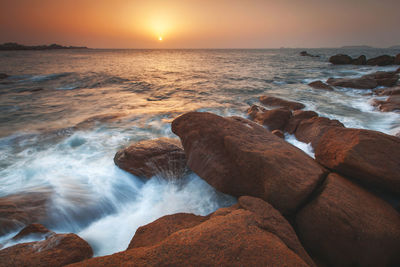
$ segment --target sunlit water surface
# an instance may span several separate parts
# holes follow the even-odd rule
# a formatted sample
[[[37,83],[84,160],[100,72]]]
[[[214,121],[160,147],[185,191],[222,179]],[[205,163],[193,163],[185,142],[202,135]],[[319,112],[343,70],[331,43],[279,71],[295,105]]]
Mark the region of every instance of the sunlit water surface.
[[[356,56],[362,53],[370,57],[386,53],[394,55],[400,51],[371,49],[366,51],[322,49],[308,50],[314,54],[320,54],[321,58],[300,57],[296,49],[275,50],[84,50],[0,52],[0,72],[10,74],[9,78],[0,81],[0,196],[48,188],[52,193],[48,212],[50,218],[42,223],[55,232],[74,232],[89,242],[97,255],[105,255],[126,249],[137,228],[167,214],[186,212],[205,215],[220,207],[232,205],[236,199],[217,192],[193,172],[179,181],[166,180],[161,177],[154,177],[148,181],[144,181],[117,168],[113,162],[115,151],[136,141],[160,137],[174,137],[169,124],[176,116],[189,111],[209,111],[225,116],[236,115],[245,117],[245,110],[264,93],[304,103],[307,110],[314,110],[322,116],[340,120],[348,127],[371,129],[393,134],[400,130],[400,115],[396,113],[380,113],[371,106],[367,90],[340,89],[333,91],[314,90],[307,86],[310,81],[325,80],[330,77],[357,76],[379,70],[394,70],[394,67],[346,66],[332,66],[327,61],[328,56],[341,52]],[[310,145],[299,142],[293,136],[287,135],[286,140],[313,156]],[[0,238],[2,243],[14,233]]]

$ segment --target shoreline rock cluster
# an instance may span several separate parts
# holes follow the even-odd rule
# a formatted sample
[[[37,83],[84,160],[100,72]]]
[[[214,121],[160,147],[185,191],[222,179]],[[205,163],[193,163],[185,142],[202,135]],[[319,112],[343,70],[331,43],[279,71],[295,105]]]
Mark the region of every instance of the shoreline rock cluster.
[[[400,65],[400,54],[395,55],[397,56],[383,55],[373,58],[367,59],[365,55],[362,55],[357,58],[352,58],[351,56],[344,54],[339,54],[332,56],[329,58],[329,62],[335,65],[362,65],[381,66],[396,65]]]
[[[99,266],[144,265],[153,266],[164,265],[173,266],[204,265],[237,266],[241,265],[264,266],[400,266],[400,138],[375,131],[347,128],[339,121],[320,116],[314,111],[304,110],[304,104],[267,95],[259,97],[260,104],[251,106],[247,111],[248,119],[240,117],[223,117],[207,112],[189,112],[174,119],[171,125],[172,130],[180,139],[163,138],[138,142],[118,151],[114,158],[115,164],[126,171],[145,179],[158,175],[167,179],[178,179],[191,170],[219,191],[237,197],[239,201],[233,206],[220,209],[206,216],[183,213],[167,215],[137,229],[126,250],[112,255],[92,258],[93,252],[87,242],[74,234],[57,234],[36,223],[45,222],[46,203],[52,192],[43,188],[43,194],[26,196],[17,194],[0,198],[0,235],[28,225],[9,241],[21,240],[32,235],[41,241],[19,244],[0,250],[1,266],[65,266]],[[355,79],[333,79],[326,84],[321,81],[309,85],[315,89],[332,90],[337,87],[370,83],[367,87],[394,86],[398,83],[398,72],[378,72]],[[389,96],[388,100],[376,100],[381,111],[398,109],[389,107],[400,94],[398,87],[374,90],[375,96]],[[310,143],[315,153],[315,159],[283,139],[285,134],[292,134],[301,142]]]

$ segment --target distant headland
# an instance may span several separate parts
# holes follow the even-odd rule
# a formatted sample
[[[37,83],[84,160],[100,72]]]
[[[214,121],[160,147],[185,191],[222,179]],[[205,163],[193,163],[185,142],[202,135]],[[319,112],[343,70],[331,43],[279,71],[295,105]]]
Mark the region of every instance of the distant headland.
[[[16,43],[10,42],[8,43],[0,44],[0,50],[46,50],[65,49],[89,49],[86,47],[68,46],[64,46],[57,44],[46,45],[28,46]]]

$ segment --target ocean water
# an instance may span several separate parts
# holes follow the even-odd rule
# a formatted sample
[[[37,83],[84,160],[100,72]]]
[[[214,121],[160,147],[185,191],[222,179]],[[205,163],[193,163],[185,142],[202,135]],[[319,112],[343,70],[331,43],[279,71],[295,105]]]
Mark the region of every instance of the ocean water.
[[[126,249],[137,228],[167,214],[186,212],[205,215],[220,207],[229,206],[237,200],[215,190],[195,174],[191,173],[178,182],[156,177],[145,181],[121,170],[114,165],[113,158],[117,150],[137,141],[160,137],[175,137],[170,128],[171,121],[182,113],[190,111],[208,111],[225,116],[235,115],[245,117],[248,106],[258,103],[259,95],[268,94],[304,103],[307,110],[313,110],[324,116],[339,120],[348,127],[371,129],[393,134],[400,132],[400,113],[379,113],[370,104],[371,97],[364,94],[371,91],[341,88],[333,91],[314,90],[306,85],[313,80],[326,80],[331,77],[356,77],[379,70],[392,71],[397,67],[345,66],[334,66],[326,62],[329,56],[340,52],[356,56],[363,54],[371,57],[383,54],[396,55],[400,50],[370,49],[366,50],[308,49],[309,53],[322,55],[320,58],[299,57],[299,49],[278,49],[274,50],[94,50],[20,51],[0,52],[0,73],[8,73],[11,77],[0,81],[0,197],[16,193],[33,192],[46,188],[53,193],[48,206],[49,218],[43,223],[52,230],[58,232],[74,232],[89,242],[97,255],[105,255]],[[286,140],[313,156],[311,146],[297,141],[294,136],[287,135]],[[0,242],[6,243],[10,235],[0,237]]]

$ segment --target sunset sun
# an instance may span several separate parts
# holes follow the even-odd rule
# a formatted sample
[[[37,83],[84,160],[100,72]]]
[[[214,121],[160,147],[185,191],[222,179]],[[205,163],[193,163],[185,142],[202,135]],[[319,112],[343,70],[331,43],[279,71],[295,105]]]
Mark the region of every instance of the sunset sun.
[[[158,39],[160,41],[164,40],[163,39],[162,36],[159,36]]]

